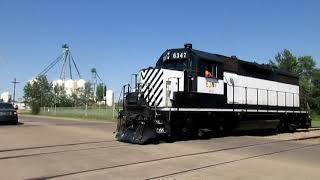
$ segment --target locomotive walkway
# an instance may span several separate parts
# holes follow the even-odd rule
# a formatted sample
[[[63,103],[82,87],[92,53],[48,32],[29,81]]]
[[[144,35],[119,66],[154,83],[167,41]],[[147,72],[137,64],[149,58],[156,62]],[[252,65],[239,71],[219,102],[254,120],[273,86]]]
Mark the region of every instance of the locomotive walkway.
[[[69,120],[59,120],[42,118],[22,117],[20,126],[0,126],[0,179],[160,179],[271,179],[318,179],[320,164],[320,130],[317,129],[290,134],[272,135],[240,135],[213,139],[181,141],[173,143],[161,143],[157,145],[148,145],[144,146],[128,144],[115,141],[113,132],[116,127],[115,123],[111,123]]]

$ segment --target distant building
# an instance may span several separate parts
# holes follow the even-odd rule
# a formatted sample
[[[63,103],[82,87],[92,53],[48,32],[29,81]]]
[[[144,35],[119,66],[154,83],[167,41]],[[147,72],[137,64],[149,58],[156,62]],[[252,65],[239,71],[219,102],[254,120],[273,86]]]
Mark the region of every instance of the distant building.
[[[0,96],[0,101],[5,102],[11,102],[12,98],[12,95],[8,92],[3,92]]]
[[[16,102],[15,104],[18,108],[20,110],[29,110],[30,108],[31,107],[22,102]]]

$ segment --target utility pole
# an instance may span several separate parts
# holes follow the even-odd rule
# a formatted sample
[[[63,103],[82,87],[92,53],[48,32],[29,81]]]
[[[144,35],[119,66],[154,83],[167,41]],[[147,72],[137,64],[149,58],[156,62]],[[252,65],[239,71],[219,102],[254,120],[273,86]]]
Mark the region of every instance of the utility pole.
[[[14,84],[13,98],[13,105],[15,102],[15,96],[16,84],[20,83],[21,82],[17,82],[15,77],[14,80],[15,81],[10,82]]]

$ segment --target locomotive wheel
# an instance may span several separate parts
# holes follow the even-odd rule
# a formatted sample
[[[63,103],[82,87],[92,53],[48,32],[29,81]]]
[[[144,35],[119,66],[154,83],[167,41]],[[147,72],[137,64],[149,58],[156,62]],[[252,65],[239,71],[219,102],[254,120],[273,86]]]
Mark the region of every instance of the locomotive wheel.
[[[278,131],[286,133],[289,132],[295,132],[297,130],[297,126],[298,125],[294,124],[284,121],[280,121],[280,123],[277,128]]]

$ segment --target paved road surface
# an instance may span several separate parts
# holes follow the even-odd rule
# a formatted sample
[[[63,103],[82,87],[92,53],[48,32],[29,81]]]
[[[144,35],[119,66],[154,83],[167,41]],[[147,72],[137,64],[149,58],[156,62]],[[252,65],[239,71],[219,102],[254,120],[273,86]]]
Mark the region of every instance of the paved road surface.
[[[280,141],[268,136],[235,136],[202,140],[194,140],[143,146],[123,143],[115,141],[113,132],[116,128],[114,123],[50,119],[42,118],[23,117],[21,120],[22,124],[17,126],[0,126],[0,179],[32,179],[36,178],[51,179],[195,179],[304,179],[320,179],[320,139],[304,140]]]

